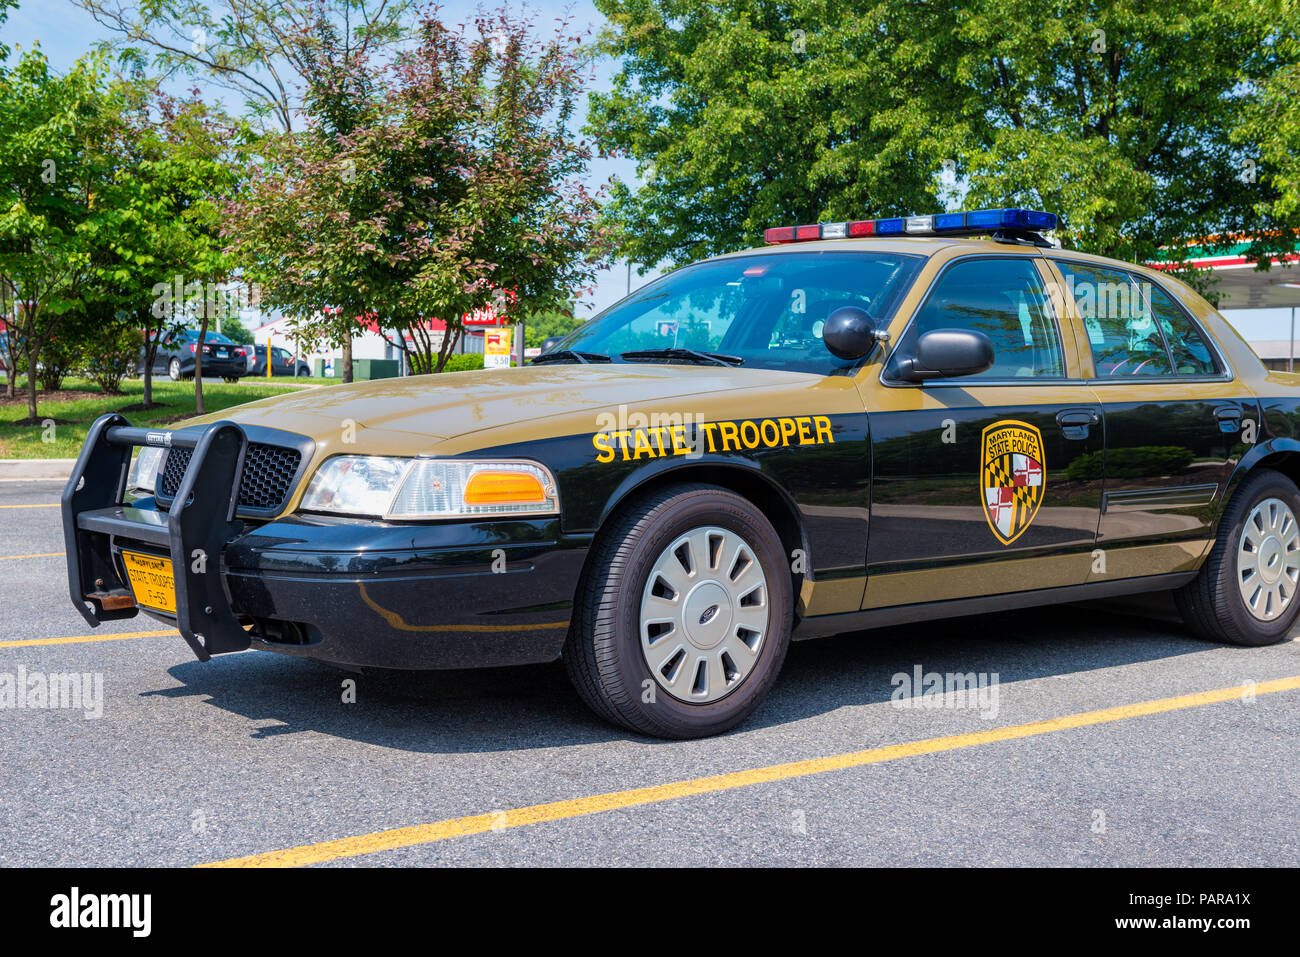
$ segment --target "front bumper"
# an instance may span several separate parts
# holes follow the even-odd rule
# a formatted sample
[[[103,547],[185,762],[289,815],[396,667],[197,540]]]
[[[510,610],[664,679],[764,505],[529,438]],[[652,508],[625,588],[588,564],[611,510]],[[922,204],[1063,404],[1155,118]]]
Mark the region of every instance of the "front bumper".
[[[176,616],[145,609],[150,616],[174,623],[200,659],[252,647],[359,667],[434,669],[522,664],[554,660],[565,641],[572,603],[590,539],[562,535],[557,518],[403,524],[293,515],[249,530],[234,515],[232,490],[238,487],[247,440],[237,424],[217,422],[195,436],[173,435],[172,442],[194,442],[194,454],[170,511],[160,511],[153,499],[123,503],[132,444],[147,444],[150,433],[127,428],[121,417],[107,416],[94,424],[63,498],[72,601],[91,623],[134,616],[139,613],[121,558],[122,548],[171,558],[176,581]]]

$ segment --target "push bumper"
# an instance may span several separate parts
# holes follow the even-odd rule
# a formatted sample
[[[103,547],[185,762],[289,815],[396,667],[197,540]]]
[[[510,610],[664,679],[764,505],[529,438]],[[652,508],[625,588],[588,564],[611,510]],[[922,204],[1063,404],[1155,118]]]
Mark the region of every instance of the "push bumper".
[[[248,530],[236,516],[236,495],[248,440],[239,425],[221,421],[190,435],[131,429],[120,416],[104,416],[93,425],[62,500],[71,594],[74,604],[91,624],[135,616],[140,610],[175,625],[200,659],[252,647],[359,667],[432,669],[520,664],[554,660],[562,647],[589,539],[562,535],[558,519],[463,521],[418,525],[305,516],[286,517]],[[158,509],[152,499],[124,503],[132,446],[169,443],[195,450],[169,512]],[[124,549],[170,559],[175,578],[175,615],[138,606],[121,553]]]

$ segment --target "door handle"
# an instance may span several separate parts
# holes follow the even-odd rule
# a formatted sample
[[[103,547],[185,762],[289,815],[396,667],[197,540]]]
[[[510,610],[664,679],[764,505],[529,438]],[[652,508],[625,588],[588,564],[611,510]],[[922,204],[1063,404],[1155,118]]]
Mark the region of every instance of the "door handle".
[[[1090,432],[1090,427],[1100,423],[1100,415],[1096,410],[1088,409],[1066,409],[1057,414],[1056,419],[1062,430],[1062,434],[1066,439],[1077,440],[1088,439]]]
[[[1243,413],[1241,407],[1236,405],[1223,405],[1214,410],[1215,417],[1219,424],[1220,430],[1225,433],[1233,433],[1239,431]]]

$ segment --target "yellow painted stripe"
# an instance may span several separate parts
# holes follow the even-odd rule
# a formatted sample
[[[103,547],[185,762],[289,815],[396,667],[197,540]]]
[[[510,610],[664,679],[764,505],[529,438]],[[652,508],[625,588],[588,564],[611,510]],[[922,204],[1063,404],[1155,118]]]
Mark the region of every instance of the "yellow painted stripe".
[[[795,778],[832,771],[1050,733],[1238,699],[1251,690],[1256,695],[1300,689],[1300,675],[1277,680],[1167,698],[984,731],[879,747],[860,751],[689,780],[411,826],[200,865],[208,867],[281,867],[306,865],[435,842],[463,836],[569,818]]]
[[[41,503],[39,504],[16,504],[0,505],[0,509],[12,509],[35,508],[56,508],[60,507],[60,503]]]
[[[59,552],[55,553],[41,553],[21,555],[0,556],[0,561],[8,560],[40,558],[57,557],[63,557],[66,552]]]
[[[0,641],[0,648],[23,647],[66,644],[101,642],[159,636],[178,636],[179,632],[174,629],[160,630],[65,637],[8,641]]]

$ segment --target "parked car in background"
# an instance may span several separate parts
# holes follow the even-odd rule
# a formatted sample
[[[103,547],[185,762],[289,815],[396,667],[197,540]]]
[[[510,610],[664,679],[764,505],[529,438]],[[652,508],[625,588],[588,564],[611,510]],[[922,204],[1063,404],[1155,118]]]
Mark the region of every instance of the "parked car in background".
[[[272,346],[273,360],[271,374],[275,376],[309,376],[311,372],[308,363],[304,360],[295,358],[293,354],[281,347]],[[250,363],[248,375],[265,377],[267,373],[266,362],[266,345],[260,345],[244,347],[249,351]]]
[[[203,373],[205,377],[220,377],[229,382],[235,382],[249,371],[249,352],[253,346],[238,344],[220,333],[208,331],[203,340]],[[165,338],[159,346],[155,355],[152,368],[155,375],[165,373],[174,381],[193,377],[200,330],[186,329]],[[137,374],[143,376],[145,358],[143,350],[137,364]]]

